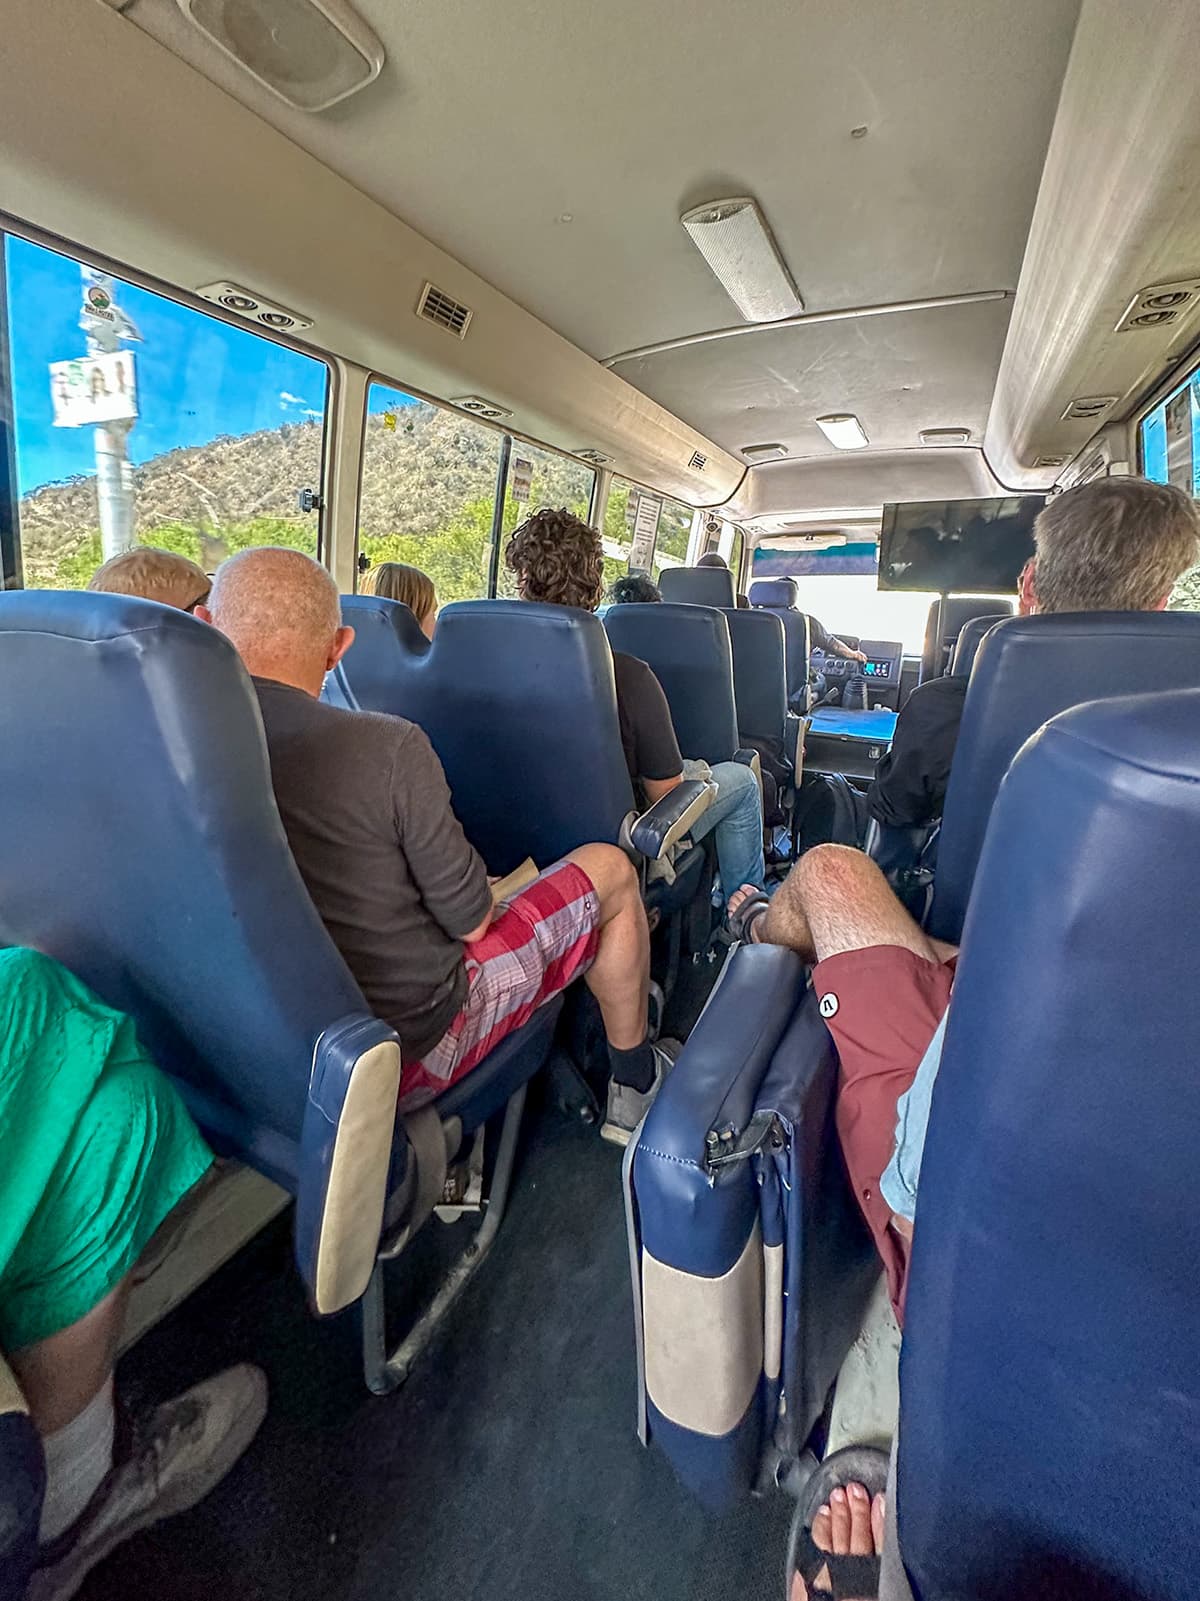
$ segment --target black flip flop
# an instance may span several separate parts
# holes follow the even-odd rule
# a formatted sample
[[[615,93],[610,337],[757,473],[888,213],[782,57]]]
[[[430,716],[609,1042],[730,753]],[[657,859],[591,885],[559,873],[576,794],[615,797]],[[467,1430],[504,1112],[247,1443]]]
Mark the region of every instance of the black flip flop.
[[[812,1540],[811,1525],[819,1509],[828,1502],[834,1489],[856,1482],[863,1484],[871,1498],[885,1490],[888,1476],[888,1454],[875,1448],[854,1446],[834,1452],[822,1462],[805,1486],[794,1515],[789,1536],[786,1573],[786,1596],[789,1601],[794,1577],[798,1571],[807,1588],[810,1601],[817,1596],[832,1596],[835,1601],[868,1601],[879,1594],[880,1558],[832,1554],[819,1549]],[[814,1589],[814,1580],[823,1566],[828,1568],[832,1589]]]
[[[747,897],[735,912],[728,915],[727,924],[730,935],[736,940],[743,943],[752,943],[751,929],[754,922],[764,913],[770,904],[770,897],[763,891],[757,891]]]

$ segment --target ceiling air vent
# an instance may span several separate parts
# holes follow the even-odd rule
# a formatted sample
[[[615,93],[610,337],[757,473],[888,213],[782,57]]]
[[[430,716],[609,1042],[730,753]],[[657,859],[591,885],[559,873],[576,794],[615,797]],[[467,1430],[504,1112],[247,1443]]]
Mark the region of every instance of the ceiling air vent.
[[[689,468],[698,471],[703,471],[707,464],[707,456],[698,451],[694,451],[691,456],[688,463]]]
[[[1056,469],[1062,467],[1068,459],[1067,454],[1044,454],[1038,456],[1033,463],[1034,469]]]
[[[1118,396],[1102,396],[1079,397],[1070,402],[1062,414],[1062,420],[1077,420],[1086,421],[1095,420],[1116,403]]]
[[[740,450],[745,460],[752,464],[781,459],[788,454],[787,447],[780,443],[762,443],[742,446]]]
[[[417,309],[417,316],[452,333],[460,339],[464,338],[473,314],[470,309],[450,296],[430,282],[426,282],[422,290]]]
[[[196,293],[200,297],[263,327],[279,332],[307,330],[313,326],[311,319],[273,303],[254,292],[232,283],[221,281],[197,288]]]
[[[919,437],[922,445],[929,447],[954,447],[967,445],[970,440],[970,429],[961,427],[945,427],[920,430]]]
[[[512,412],[496,403],[476,395],[469,395],[452,399],[450,403],[459,409],[486,420],[494,421],[512,416]]]
[[[1133,298],[1117,325],[1115,331],[1128,331],[1166,326],[1176,323],[1193,310],[1200,299],[1200,277],[1153,286],[1140,290]]]
[[[602,467],[608,465],[614,458],[592,447],[581,447],[572,452],[576,457],[596,467]]]

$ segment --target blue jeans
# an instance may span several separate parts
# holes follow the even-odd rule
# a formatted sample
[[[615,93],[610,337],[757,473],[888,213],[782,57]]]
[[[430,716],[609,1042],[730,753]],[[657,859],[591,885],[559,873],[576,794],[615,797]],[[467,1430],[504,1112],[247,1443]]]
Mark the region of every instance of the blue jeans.
[[[722,894],[725,901],[744,883],[764,888],[763,821],[758,782],[751,768],[735,762],[723,762],[712,767],[712,777],[718,787],[717,798],[691,830],[693,840],[698,842],[714,831]]]

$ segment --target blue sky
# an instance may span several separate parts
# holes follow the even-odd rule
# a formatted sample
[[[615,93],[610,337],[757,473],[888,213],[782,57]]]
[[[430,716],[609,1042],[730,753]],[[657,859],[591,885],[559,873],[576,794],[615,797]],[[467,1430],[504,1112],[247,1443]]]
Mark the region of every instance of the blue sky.
[[[324,415],[327,370],[322,362],[133,286],[116,283],[114,300],[142,332],[142,343],[135,343],[140,416],[129,434],[129,455],[135,464],[178,446],[204,444],[223,434],[238,435]],[[6,251],[19,487],[23,494],[47,482],[94,471],[94,437],[92,428],[54,428],[47,365],[86,353],[85,335],[78,326],[82,296],[79,263],[10,235]]]

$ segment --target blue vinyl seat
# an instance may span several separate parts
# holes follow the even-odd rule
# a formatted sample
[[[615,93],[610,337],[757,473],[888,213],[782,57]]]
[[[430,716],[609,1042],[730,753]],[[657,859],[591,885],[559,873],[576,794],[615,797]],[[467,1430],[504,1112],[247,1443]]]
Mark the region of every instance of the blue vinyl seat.
[[[728,569],[717,567],[665,567],[660,574],[659,587],[664,602],[701,605],[722,609],[734,609],[737,603],[733,575]]]
[[[430,1195],[458,1138],[518,1092],[547,1057],[554,1010],[543,1010],[440,1102],[395,1125],[401,1054],[393,1031],[374,1016],[323,926],[295,866],[273,798],[262,724],[252,686],[232,646],[216,630],[164,605],[112,595],[26,591],[0,595],[0,669],[7,687],[0,713],[0,943],[29,945],[56,957],[114,1005],[135,1016],[143,1043],[179,1086],[197,1121],[216,1148],[273,1178],[296,1197],[295,1252],[314,1310],[333,1313],[364,1296],[382,1305],[380,1254],[393,1252],[429,1214]]]
[[[994,625],[1013,615],[1007,612],[985,614],[969,619],[960,630],[950,660],[949,672],[952,676],[969,678],[978,652],[984,638]]]
[[[1054,715],[1084,702],[1159,689],[1200,687],[1200,614],[1118,612],[1059,614],[1006,619],[988,630],[976,656],[965,701],[938,841],[936,877],[928,927],[935,936],[957,944],[991,808],[1007,767],[1026,739]]]
[[[627,1157],[626,1171],[641,1385],[640,1433],[664,1450],[682,1481],[709,1507],[720,1510],[797,1463],[862,1319],[880,1265],[849,1186],[833,1123],[837,1060],[798,956],[780,947],[756,944],[735,950],[675,1069],[664,1085]]]
[[[1015,603],[996,597],[946,596],[931,602],[927,619],[920,678],[921,683],[950,671],[953,651],[962,628],[975,617],[1000,614],[1011,618]]]
[[[1000,788],[979,862],[925,1145],[901,1365],[897,1524],[901,1555],[920,1601],[1065,1596],[1191,1601],[1199,1593],[1200,1511],[1195,1484],[1200,1378],[1195,1342],[1200,1215],[1193,1201],[1200,1156],[1195,1064],[1200,1028],[1200,907],[1194,866],[1200,859],[1200,689],[1109,699],[1059,714],[1025,744]]]
[[[661,684],[669,706],[679,745],[684,756],[714,764],[735,759],[740,746],[733,681],[732,650],[726,612],[710,606],[666,602],[657,605],[627,604],[608,607],[603,622],[612,649],[646,661]],[[716,569],[696,569],[697,574],[713,572],[716,577],[729,576]]]
[[[811,652],[811,638],[809,620],[806,614],[799,610],[799,586],[793,577],[758,579],[751,584],[748,597],[753,607],[764,609],[778,616],[785,629],[786,656],[789,705],[801,716],[807,712],[809,704],[809,676]]]

